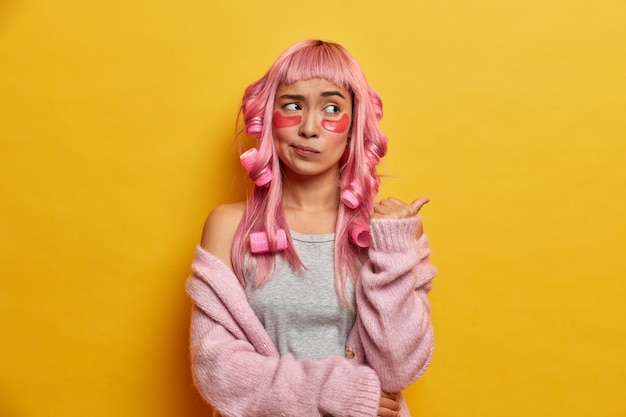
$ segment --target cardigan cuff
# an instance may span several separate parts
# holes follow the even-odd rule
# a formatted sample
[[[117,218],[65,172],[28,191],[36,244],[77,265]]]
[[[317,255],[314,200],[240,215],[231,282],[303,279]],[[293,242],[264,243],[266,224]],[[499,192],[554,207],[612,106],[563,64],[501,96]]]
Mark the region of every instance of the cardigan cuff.
[[[421,222],[421,217],[417,215],[408,218],[398,219],[375,219],[370,222],[371,244],[371,248],[378,251],[386,253],[397,252],[405,250],[415,245],[415,235],[418,223]]]
[[[348,371],[351,374],[341,382],[348,386],[336,385],[336,381],[329,381],[321,393],[318,406],[322,414],[337,417],[370,417],[376,415],[380,400],[380,381],[375,371],[368,366],[355,364],[353,368]]]
[[[373,415],[377,411],[380,400],[380,383],[378,378],[374,371],[364,373],[357,385],[360,388],[353,398],[353,402],[348,410],[348,416],[361,417],[359,416],[368,417]]]

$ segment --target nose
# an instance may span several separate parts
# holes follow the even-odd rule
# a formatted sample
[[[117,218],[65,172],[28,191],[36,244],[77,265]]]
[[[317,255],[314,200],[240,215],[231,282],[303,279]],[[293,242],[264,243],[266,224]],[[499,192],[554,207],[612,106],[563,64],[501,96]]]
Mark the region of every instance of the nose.
[[[306,138],[314,138],[318,137],[320,124],[317,119],[316,115],[309,112],[306,112],[303,116],[302,123],[301,121],[299,132],[299,136]]]

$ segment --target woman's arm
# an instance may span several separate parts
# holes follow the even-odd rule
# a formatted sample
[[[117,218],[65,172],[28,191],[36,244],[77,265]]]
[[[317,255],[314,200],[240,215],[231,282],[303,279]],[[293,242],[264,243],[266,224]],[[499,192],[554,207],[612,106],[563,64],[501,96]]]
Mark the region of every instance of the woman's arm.
[[[431,281],[437,271],[429,261],[429,250],[427,237],[423,234],[419,209],[427,200],[421,199],[410,205],[394,200],[386,206],[378,209],[378,216],[373,216],[370,224],[372,243],[369,254],[369,259],[364,266],[356,288],[357,306],[357,325],[367,362],[378,374],[383,390],[392,392],[404,389],[424,373],[430,362],[433,350],[433,331],[430,319],[430,307],[427,294],[431,288]]]
[[[237,207],[221,206],[209,215],[204,229],[201,247],[197,248],[192,274],[187,281],[187,291],[194,304],[191,322],[191,360],[195,384],[202,395],[221,412],[230,416],[332,415],[336,417],[347,416],[375,416],[380,402],[380,384],[376,373],[369,366],[359,365],[339,356],[332,356],[320,361],[297,360],[291,355],[280,356],[247,301],[244,290],[233,273],[230,263],[230,249],[237,219],[241,219],[241,211],[237,212]],[[210,253],[209,249],[217,251],[220,256]]]
[[[319,361],[297,360],[290,354],[279,356],[262,326],[245,300],[245,295],[234,276],[223,276],[227,268],[214,258],[212,262],[195,266],[194,273],[188,280],[187,290],[194,303],[191,325],[191,360],[195,384],[202,395],[225,415],[238,416],[321,415],[328,413],[337,417],[346,416],[375,416],[380,399],[380,385],[376,373],[368,366],[355,364],[344,358],[336,355]],[[200,252],[201,258],[212,259],[210,254]]]

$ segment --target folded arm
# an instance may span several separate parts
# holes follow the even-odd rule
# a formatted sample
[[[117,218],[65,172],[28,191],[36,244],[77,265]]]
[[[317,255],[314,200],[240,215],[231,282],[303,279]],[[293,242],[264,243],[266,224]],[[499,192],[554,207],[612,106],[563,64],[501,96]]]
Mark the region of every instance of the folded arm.
[[[187,290],[194,303],[191,325],[191,360],[195,384],[202,395],[222,413],[232,416],[322,415],[329,413],[336,417],[347,416],[375,416],[380,398],[380,385],[377,374],[370,367],[354,363],[340,356],[331,356],[319,361],[307,360],[297,360],[290,354],[279,356],[245,299],[245,295],[237,290],[237,278],[224,276],[232,273],[215,258],[199,249],[203,265],[195,268],[195,273],[188,279]]]
[[[430,316],[430,306],[427,295],[431,288],[431,281],[437,271],[429,261],[429,251],[427,237],[422,233],[420,216],[414,215],[399,219],[378,218],[371,221],[371,229],[372,245],[370,249],[368,262],[363,266],[356,290],[358,316],[357,325],[367,363],[376,371],[380,379],[382,389],[391,392],[406,388],[423,374],[429,365],[433,351],[433,332]]]

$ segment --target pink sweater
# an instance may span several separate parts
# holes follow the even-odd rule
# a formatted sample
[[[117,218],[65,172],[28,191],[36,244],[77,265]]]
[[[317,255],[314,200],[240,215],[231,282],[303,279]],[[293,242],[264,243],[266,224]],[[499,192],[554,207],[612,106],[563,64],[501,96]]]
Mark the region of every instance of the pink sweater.
[[[414,235],[420,217],[399,220],[379,219],[371,221],[371,245],[368,259],[355,286],[357,314],[356,321],[347,341],[346,357],[335,355],[316,361],[306,359],[296,360],[290,353],[280,356],[247,301],[245,293],[232,271],[213,255],[198,247],[186,288],[194,304],[191,322],[191,359],[195,385],[205,399],[226,416],[297,416],[376,417],[381,391],[397,392],[409,386],[424,373],[432,357],[433,335],[427,294],[436,271],[428,259],[429,249],[426,234],[415,242]],[[401,397],[402,416],[411,416]]]

